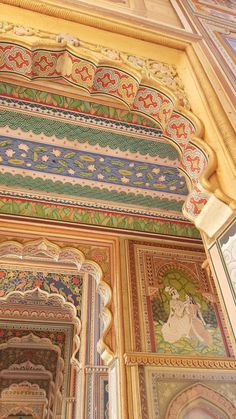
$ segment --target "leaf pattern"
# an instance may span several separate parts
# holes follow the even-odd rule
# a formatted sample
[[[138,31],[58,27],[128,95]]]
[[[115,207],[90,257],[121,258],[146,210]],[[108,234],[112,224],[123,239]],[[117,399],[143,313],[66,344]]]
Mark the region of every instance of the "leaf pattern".
[[[187,195],[188,191],[184,177],[179,173],[177,168],[173,167],[166,170],[166,166],[163,166],[149,163],[145,164],[140,164],[140,162],[122,158],[118,159],[112,156],[93,153],[87,153],[79,150],[75,151],[68,151],[68,148],[56,146],[46,145],[42,147],[36,142],[21,140],[5,137],[1,137],[0,147],[1,151],[0,163],[4,166],[19,167],[23,169],[27,169],[28,173],[36,170],[47,174],[56,173],[67,177],[70,183],[70,178],[74,179],[79,178],[90,179],[94,181],[119,185],[124,185],[137,188],[156,191],[160,190],[164,192],[179,195]]]

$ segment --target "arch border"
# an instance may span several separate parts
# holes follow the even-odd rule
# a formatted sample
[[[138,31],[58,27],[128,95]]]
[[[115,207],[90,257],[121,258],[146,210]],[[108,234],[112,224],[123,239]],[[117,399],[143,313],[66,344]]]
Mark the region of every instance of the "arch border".
[[[96,262],[86,259],[82,252],[75,248],[71,247],[61,247],[46,239],[39,239],[37,240],[29,241],[23,244],[16,241],[5,241],[0,244],[0,260],[3,258],[10,258],[23,260],[36,260],[42,257],[47,258],[48,261],[60,262],[67,261],[67,263],[75,264],[79,273],[86,273],[90,275],[96,280],[97,290],[104,304],[101,315],[104,323],[104,327],[102,335],[99,340],[97,346],[99,352],[102,358],[107,365],[113,360],[115,355],[107,341],[109,333],[111,330],[113,321],[113,317],[110,308],[112,297],[112,291],[110,286],[103,278],[103,273],[101,267]],[[75,355],[79,348],[80,343],[79,336],[76,340],[77,349],[74,355]],[[74,357],[73,362],[75,367],[78,367],[77,361]]]
[[[187,402],[191,403],[193,401],[197,399],[203,395],[205,400],[213,401],[216,406],[222,411],[222,407],[226,409],[226,412],[230,414],[231,419],[236,419],[236,409],[230,401],[225,397],[216,391],[210,388],[204,384],[196,383],[186,388],[177,394],[168,407],[165,417],[165,419],[176,419],[186,405]]]

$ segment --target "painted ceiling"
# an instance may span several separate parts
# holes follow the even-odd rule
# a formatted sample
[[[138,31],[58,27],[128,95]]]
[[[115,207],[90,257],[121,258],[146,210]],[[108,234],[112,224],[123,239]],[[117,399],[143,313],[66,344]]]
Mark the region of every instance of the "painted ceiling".
[[[3,195],[17,195],[25,198],[31,196],[53,202],[80,204],[90,207],[116,209],[122,212],[146,214],[158,214],[161,209],[181,218],[181,209],[188,192],[184,176],[178,170],[179,159],[177,150],[163,138],[161,129],[155,128],[145,118],[121,109],[60,96],[3,83],[1,87],[0,104],[0,145],[1,149],[0,164],[0,179]],[[12,96],[12,92],[17,93],[18,98]]]

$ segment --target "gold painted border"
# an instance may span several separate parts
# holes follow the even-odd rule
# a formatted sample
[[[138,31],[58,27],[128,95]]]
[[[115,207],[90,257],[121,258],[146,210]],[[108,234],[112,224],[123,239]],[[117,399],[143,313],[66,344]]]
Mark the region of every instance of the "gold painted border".
[[[130,366],[146,366],[174,368],[189,368],[208,369],[227,370],[231,370],[231,371],[236,369],[236,360],[231,358],[212,358],[205,359],[200,357],[196,358],[184,356],[174,356],[168,355],[150,354],[143,352],[128,352],[124,354],[125,365]]]

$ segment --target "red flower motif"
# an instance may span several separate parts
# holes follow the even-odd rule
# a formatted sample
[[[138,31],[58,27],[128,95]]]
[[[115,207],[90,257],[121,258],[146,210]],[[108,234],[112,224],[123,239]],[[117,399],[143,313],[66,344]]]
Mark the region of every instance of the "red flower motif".
[[[72,281],[74,285],[78,285],[80,281],[78,277],[74,277],[73,276]]]
[[[4,271],[0,271],[0,279],[4,277],[5,276],[5,272]]]
[[[64,335],[62,334],[58,334],[57,337],[58,342],[59,341],[63,341],[64,339]]]
[[[41,287],[43,282],[42,279],[38,278],[37,277],[34,281],[34,286],[37,287]]]

